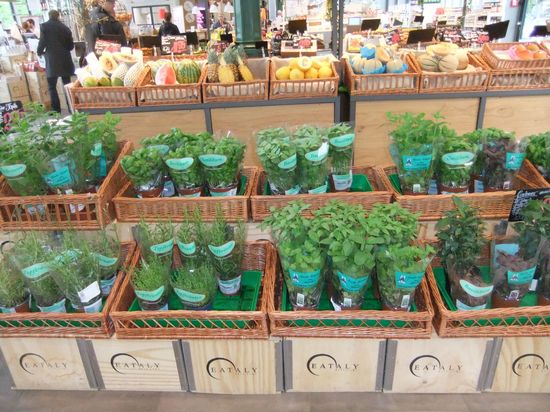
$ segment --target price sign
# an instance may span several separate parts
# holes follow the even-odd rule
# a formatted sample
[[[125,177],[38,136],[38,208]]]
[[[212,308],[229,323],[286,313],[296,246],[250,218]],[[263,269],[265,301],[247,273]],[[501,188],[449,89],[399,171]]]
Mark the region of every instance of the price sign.
[[[550,198],[550,188],[542,188],[540,189],[528,189],[518,190],[516,193],[511,210],[509,218],[509,221],[513,222],[522,220],[522,216],[521,211],[527,204],[529,200],[539,200],[541,199]]]
[[[15,113],[23,113],[23,105],[21,101],[10,101],[12,102],[0,103],[1,122],[0,126],[4,132],[9,131],[12,118]]]
[[[187,44],[187,39],[185,35],[176,35],[172,36],[162,36],[161,41],[161,53],[166,55],[167,54],[181,54],[186,53],[188,49]]]

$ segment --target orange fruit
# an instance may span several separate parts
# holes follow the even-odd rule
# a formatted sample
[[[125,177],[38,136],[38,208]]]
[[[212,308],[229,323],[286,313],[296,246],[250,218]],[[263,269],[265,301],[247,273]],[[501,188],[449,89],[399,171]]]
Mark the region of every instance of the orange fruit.
[[[542,59],[547,58],[547,56],[545,52],[541,50],[538,51],[537,51],[533,54],[533,58],[536,59]]]
[[[534,52],[536,52],[540,50],[538,46],[539,45],[533,44],[529,44],[527,47],[528,50]]]

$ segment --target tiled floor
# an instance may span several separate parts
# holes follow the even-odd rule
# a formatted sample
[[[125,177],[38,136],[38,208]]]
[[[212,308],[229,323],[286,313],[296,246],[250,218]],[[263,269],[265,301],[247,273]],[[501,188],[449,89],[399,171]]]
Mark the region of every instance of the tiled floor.
[[[518,394],[429,395],[368,393],[360,394],[337,394],[329,393],[317,394],[311,393],[305,394],[289,393],[267,396],[237,396],[172,393],[108,392],[17,391],[11,391],[3,369],[0,373],[0,412],[7,412],[175,412],[195,411],[204,412],[214,411],[233,412],[267,412],[274,411],[297,412],[338,411],[349,412],[362,411],[384,412],[388,411],[403,412],[425,411],[446,412],[550,412],[550,395]]]

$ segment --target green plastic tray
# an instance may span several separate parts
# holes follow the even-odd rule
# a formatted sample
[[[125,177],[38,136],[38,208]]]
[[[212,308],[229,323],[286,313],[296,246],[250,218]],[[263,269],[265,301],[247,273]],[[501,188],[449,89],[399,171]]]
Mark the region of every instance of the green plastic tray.
[[[398,191],[398,193],[403,194],[399,178],[400,177],[396,174],[389,174],[388,177],[394,189]]]
[[[373,188],[367,176],[363,174],[354,174],[352,177],[352,184],[350,190],[352,192],[372,192]],[[263,195],[272,195],[270,187],[268,181],[266,180],[263,191]]]

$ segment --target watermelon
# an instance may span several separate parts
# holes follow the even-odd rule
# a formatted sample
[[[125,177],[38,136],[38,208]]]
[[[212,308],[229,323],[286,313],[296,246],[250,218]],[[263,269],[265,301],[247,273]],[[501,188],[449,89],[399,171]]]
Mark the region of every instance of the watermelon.
[[[155,85],[173,85],[177,84],[176,74],[171,64],[163,64],[157,71],[155,78]]]
[[[201,70],[198,64],[194,61],[190,59],[185,59],[177,63],[176,70],[177,79],[178,83],[183,84],[196,83],[199,81]]]

